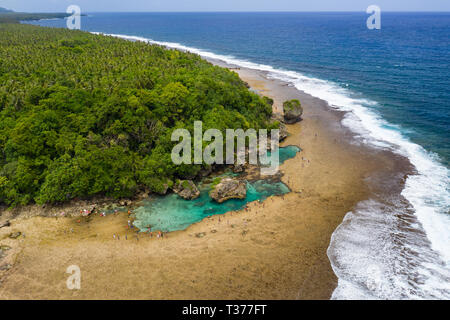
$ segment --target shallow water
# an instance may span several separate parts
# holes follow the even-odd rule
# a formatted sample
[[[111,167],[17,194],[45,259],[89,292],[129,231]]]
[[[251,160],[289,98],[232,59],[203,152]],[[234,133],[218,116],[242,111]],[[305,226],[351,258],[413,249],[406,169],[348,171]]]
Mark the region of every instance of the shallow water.
[[[212,200],[209,196],[209,187],[203,189],[199,198],[189,201],[183,199],[176,194],[172,194],[143,201],[143,205],[135,210],[136,218],[135,225],[141,230],[145,230],[149,225],[154,230],[162,230],[168,232],[172,231],[183,230],[192,224],[200,221],[207,217],[228,212],[242,209],[247,203],[258,200],[261,201],[273,195],[282,195],[290,192],[289,188],[281,182],[272,183],[262,180],[258,180],[257,182],[247,183],[247,197],[244,199],[233,199],[220,204]]]
[[[200,185],[201,194],[199,198],[189,201],[183,199],[175,194],[154,197],[143,201],[141,206],[134,210],[136,217],[135,226],[144,232],[150,225],[153,230],[161,230],[167,232],[183,230],[192,224],[200,221],[207,217],[228,212],[242,209],[246,204],[257,200],[262,201],[273,195],[282,195],[290,192],[289,188],[281,182],[275,182],[268,180],[260,180],[247,183],[247,197],[244,199],[233,199],[220,204],[212,200],[208,195],[212,185],[208,184]],[[300,151],[300,147],[292,146],[280,148],[280,163],[292,158]],[[229,175],[228,172],[223,175]]]

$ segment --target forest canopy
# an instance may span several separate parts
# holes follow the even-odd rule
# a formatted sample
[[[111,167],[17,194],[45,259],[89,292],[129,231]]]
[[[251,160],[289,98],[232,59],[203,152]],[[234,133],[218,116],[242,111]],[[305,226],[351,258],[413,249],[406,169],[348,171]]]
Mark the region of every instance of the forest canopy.
[[[186,128],[192,132],[194,120],[203,120],[203,129],[216,128],[223,131],[229,129],[268,128],[272,111],[270,103],[250,91],[236,73],[209,63],[196,55],[138,42],[130,41],[78,31],[17,24],[0,24],[0,202],[11,206],[22,205],[35,202],[40,204],[61,202],[76,198],[87,198],[97,195],[119,198],[132,196],[140,190],[160,191],[169,179],[192,177],[198,174],[204,165],[173,165],[170,155],[175,142],[171,142],[171,133],[177,128]]]

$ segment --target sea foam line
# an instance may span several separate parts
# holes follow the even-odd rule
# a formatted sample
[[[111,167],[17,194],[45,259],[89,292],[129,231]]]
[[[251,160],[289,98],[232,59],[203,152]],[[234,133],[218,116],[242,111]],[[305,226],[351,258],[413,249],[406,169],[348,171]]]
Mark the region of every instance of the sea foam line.
[[[347,112],[342,123],[358,135],[360,141],[379,148],[387,148],[396,153],[408,158],[417,170],[417,174],[408,177],[402,194],[413,206],[417,217],[422,225],[431,244],[433,250],[439,253],[447,269],[450,265],[450,176],[448,168],[441,164],[437,155],[427,151],[421,146],[412,142],[401,133],[401,128],[394,126],[383,119],[372,109],[378,104],[369,100],[353,98],[351,91],[336,84],[328,81],[306,76],[298,72],[273,68],[269,65],[255,63],[238,59],[232,56],[216,54],[205,50],[190,47],[177,43],[158,41],[142,37],[116,34],[104,34],[111,36],[136,41],[140,41],[189,52],[208,58],[222,61],[232,65],[267,72],[269,77],[287,82],[293,85],[298,89],[317,98],[327,101],[330,107]]]

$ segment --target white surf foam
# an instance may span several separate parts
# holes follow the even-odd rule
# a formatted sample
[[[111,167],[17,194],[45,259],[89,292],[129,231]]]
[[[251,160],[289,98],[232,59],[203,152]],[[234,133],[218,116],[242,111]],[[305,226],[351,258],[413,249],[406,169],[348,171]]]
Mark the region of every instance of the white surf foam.
[[[397,225],[400,214],[394,210],[387,215],[384,207],[374,200],[363,203],[353,212],[348,213],[340,227],[334,233],[328,251],[333,268],[339,279],[339,284],[333,295],[334,299],[371,298],[429,298],[450,297],[449,277],[450,257],[450,183],[449,170],[440,163],[437,156],[427,151],[422,147],[408,140],[401,132],[401,128],[388,123],[376,113],[376,102],[355,97],[354,93],[332,82],[306,76],[300,73],[288,70],[276,69],[271,66],[238,59],[232,56],[222,55],[176,43],[158,41],[136,36],[110,34],[108,35],[135,41],[141,41],[197,54],[203,57],[222,61],[236,66],[269,72],[269,77],[285,81],[308,94],[326,101],[333,108],[347,112],[342,123],[357,134],[360,142],[369,144],[378,148],[387,148],[408,158],[417,170],[418,174],[408,177],[402,194],[413,206],[418,222],[410,221],[406,232],[390,228]],[[379,272],[385,281],[377,285],[370,285],[373,272]],[[427,245],[420,237],[422,226],[434,252],[424,249]],[[354,261],[365,261],[365,264],[355,265]],[[414,254],[406,255],[407,251],[414,251]],[[380,254],[374,257],[376,250]],[[366,268],[375,268],[372,272]],[[408,239],[415,234],[416,238]],[[401,233],[401,238],[395,238]],[[373,247],[378,245],[378,251]]]

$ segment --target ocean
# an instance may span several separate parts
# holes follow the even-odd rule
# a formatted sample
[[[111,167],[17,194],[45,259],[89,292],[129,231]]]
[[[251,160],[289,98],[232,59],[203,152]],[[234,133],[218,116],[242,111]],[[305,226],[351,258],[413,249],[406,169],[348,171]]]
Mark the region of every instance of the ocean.
[[[418,173],[408,177],[402,195],[412,204],[417,223],[410,223],[406,229],[399,227],[399,215],[393,210],[387,210],[372,199],[358,205],[346,218],[333,235],[328,252],[333,269],[340,281],[333,295],[333,299],[421,299],[425,298],[438,299],[450,298],[450,40],[450,13],[382,13],[381,30],[368,30],[366,24],[368,16],[364,13],[91,13],[81,19],[82,30],[116,35],[129,39],[146,41],[193,52],[239,66],[268,71],[270,77],[286,81],[307,93],[327,101],[332,108],[348,111],[343,123],[357,134],[362,141],[376,148],[387,148],[408,158]],[[65,20],[45,20],[31,23],[53,27],[66,27]],[[424,245],[414,237],[422,232],[430,245]]]

